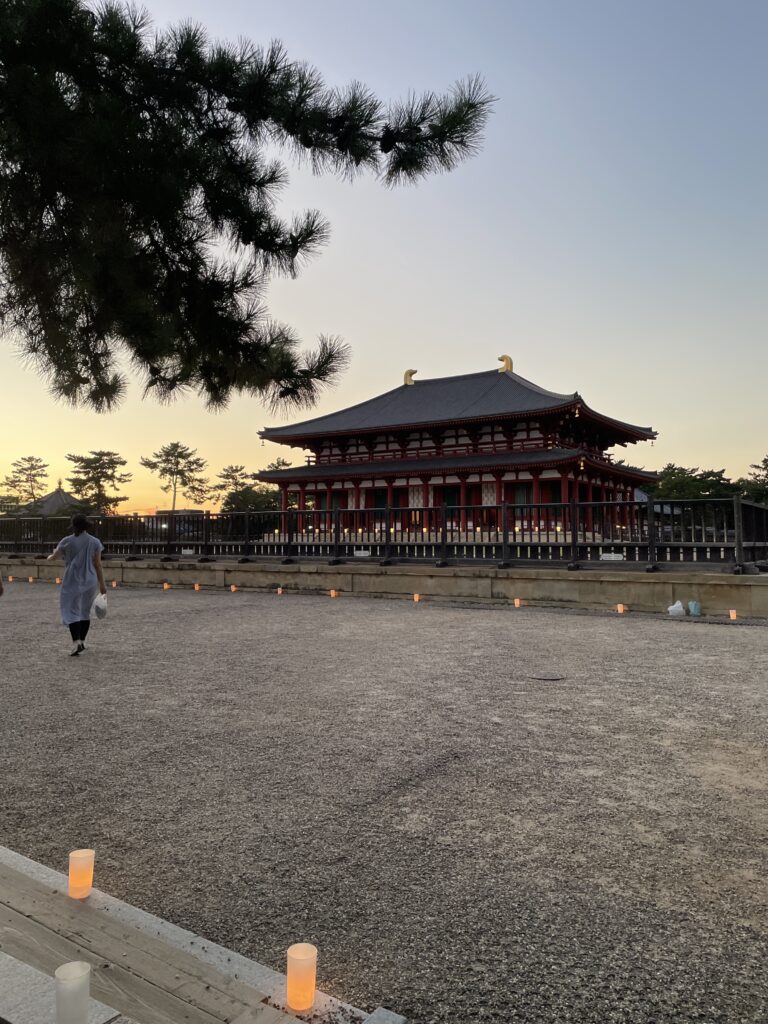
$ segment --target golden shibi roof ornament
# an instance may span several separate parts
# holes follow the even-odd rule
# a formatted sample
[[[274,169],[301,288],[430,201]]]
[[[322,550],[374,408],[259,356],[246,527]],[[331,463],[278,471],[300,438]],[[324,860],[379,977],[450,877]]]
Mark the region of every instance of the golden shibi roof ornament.
[[[502,365],[499,369],[498,372],[502,373],[507,372],[513,372],[513,362],[512,358],[508,355],[502,355],[497,357],[498,361],[502,363]]]
[[[419,371],[415,369],[407,369],[404,374],[404,380],[403,378],[404,385],[414,385],[413,377]]]

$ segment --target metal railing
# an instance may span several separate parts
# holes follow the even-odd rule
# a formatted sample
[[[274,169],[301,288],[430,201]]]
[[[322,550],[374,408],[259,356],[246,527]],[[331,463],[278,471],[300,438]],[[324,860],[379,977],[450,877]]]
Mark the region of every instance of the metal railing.
[[[136,558],[253,558],[407,561],[580,564],[618,562],[649,565],[739,565],[768,559],[768,507],[734,499],[715,500],[514,504],[434,508],[322,509],[240,513],[171,514],[93,517],[94,529],[109,555]],[[50,553],[68,530],[67,518],[28,518],[0,516],[0,554],[41,556]]]

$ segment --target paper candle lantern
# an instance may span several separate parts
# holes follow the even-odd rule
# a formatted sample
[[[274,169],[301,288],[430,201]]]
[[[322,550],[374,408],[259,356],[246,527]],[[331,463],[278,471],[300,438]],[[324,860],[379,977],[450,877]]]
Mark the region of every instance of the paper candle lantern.
[[[414,603],[419,603],[421,600],[421,595],[417,593],[414,593],[413,598]]]
[[[90,982],[91,964],[81,961],[67,962],[55,969],[56,1024],[87,1024],[89,1012]]]
[[[238,589],[236,585],[235,584],[231,584],[230,586],[230,590],[232,593],[236,593]]]
[[[729,611],[729,616],[730,620],[735,621],[737,618],[737,612],[734,608]]]
[[[626,609],[625,610],[625,605],[621,603],[620,603],[616,605],[616,610],[618,614],[624,614]]]
[[[334,589],[329,590],[329,595],[331,598],[335,598],[338,596],[338,592]]]
[[[29,578],[28,576],[28,581],[31,585],[34,581],[34,578],[30,576]]]
[[[55,579],[55,583],[58,585],[60,585],[62,581],[61,582],[61,578],[57,576]]]
[[[171,589],[171,584],[168,582],[164,582],[163,585],[163,590],[166,591]]]
[[[8,582],[14,582],[14,577],[13,575],[9,575],[7,578]]]
[[[113,589],[116,589],[118,587],[118,583],[117,580],[112,580],[111,585]]]
[[[307,943],[297,943],[288,948],[287,955],[287,1001],[289,1008],[295,1011],[305,1011],[312,1008],[315,998],[316,981],[317,949],[314,945]]]
[[[199,592],[201,589],[201,584],[197,583],[195,583],[194,586],[194,590],[195,592]]]
[[[522,600],[519,598],[515,598],[514,601],[514,607],[518,609],[522,606]]]
[[[68,891],[69,896],[74,899],[83,899],[90,895],[92,890],[94,869],[95,853],[94,849],[79,849],[71,852],[69,856],[69,868]]]
[[[283,589],[281,586],[277,587],[277,588],[276,592],[278,596],[282,596],[283,594]]]

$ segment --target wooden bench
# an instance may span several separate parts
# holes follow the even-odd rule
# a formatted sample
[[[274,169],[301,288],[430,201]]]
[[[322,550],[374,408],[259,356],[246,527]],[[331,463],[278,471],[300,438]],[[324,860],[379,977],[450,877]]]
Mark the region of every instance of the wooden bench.
[[[268,996],[254,988],[228,976],[193,956],[111,917],[109,913],[89,906],[87,902],[70,899],[67,894],[0,863],[0,950],[50,976],[64,962],[79,960],[92,964],[91,996],[139,1024],[300,1024],[296,1018],[266,1003]]]

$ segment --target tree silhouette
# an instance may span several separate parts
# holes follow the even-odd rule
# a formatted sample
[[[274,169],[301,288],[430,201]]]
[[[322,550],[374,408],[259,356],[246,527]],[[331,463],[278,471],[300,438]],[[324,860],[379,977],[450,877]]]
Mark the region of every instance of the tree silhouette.
[[[290,59],[279,42],[262,48],[245,41],[236,46],[209,42],[202,28],[189,23],[154,33],[143,10],[107,1],[93,10],[81,0],[5,0],[0,6],[0,317],[63,400],[104,410],[118,403],[127,385],[118,359],[123,354],[143,379],[146,390],[165,400],[188,388],[202,395],[212,407],[223,405],[234,391],[253,394],[270,404],[308,405],[345,365],[348,350],[336,337],[321,337],[314,350],[303,352],[292,328],[271,319],[262,297],[271,274],[294,275],[327,239],[328,225],[314,209],[284,221],[275,214],[275,200],[286,181],[286,168],[273,156],[276,145],[316,170],[348,177],[367,171],[389,186],[453,168],[478,149],[492,100],[479,77],[458,83],[447,96],[429,93],[386,105],[359,82],[341,90],[326,87],[317,69]]]
[[[35,502],[43,495],[48,473],[48,464],[38,457],[32,456],[27,456],[19,459],[11,464],[11,473],[3,479],[3,484],[17,499],[20,504],[29,504]]]
[[[197,455],[197,449],[192,449],[179,442],[171,442],[161,448],[150,457],[141,457],[140,464],[158,475],[164,483],[160,488],[166,493],[170,493],[172,497],[171,510],[175,511],[178,491],[197,505],[205,501],[210,491],[208,480],[202,475],[207,466],[207,462]]]
[[[119,471],[128,462],[116,453],[110,451],[92,451],[86,456],[69,454],[65,457],[73,463],[74,471],[67,480],[78,499],[92,508],[99,514],[114,514],[120,504],[128,500],[127,496],[122,496],[116,493],[119,488],[132,480],[132,474]]]

